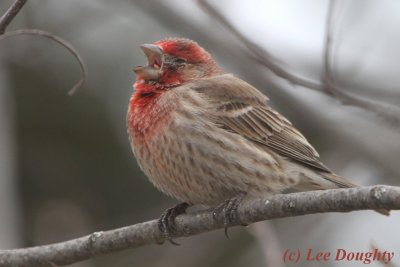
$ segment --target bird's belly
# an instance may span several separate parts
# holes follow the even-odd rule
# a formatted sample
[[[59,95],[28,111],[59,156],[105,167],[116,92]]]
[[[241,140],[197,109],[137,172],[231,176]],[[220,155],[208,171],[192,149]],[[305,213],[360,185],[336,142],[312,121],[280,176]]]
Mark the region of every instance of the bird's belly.
[[[204,125],[200,127],[193,125],[189,127],[181,125],[171,118],[163,125],[167,127],[158,127],[150,139],[132,140],[144,144],[140,146],[133,146],[135,155],[139,164],[144,172],[155,186],[165,193],[192,204],[204,204],[213,206],[244,191],[249,197],[257,197],[273,193],[281,192],[285,187],[282,182],[279,165],[270,155],[254,146],[246,140],[219,130],[218,128],[206,127],[206,131],[215,131],[212,135],[203,131]]]

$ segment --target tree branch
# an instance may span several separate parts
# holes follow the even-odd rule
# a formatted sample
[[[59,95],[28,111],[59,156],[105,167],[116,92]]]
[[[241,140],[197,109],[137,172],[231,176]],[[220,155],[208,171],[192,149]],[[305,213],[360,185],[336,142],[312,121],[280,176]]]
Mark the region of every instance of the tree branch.
[[[36,29],[25,29],[17,30],[5,33],[6,28],[16,16],[27,1],[28,0],[16,0],[14,3],[6,12],[0,19],[0,40],[13,36],[20,35],[32,35],[41,36],[52,40],[58,43],[67,49],[75,58],[78,62],[82,73],[81,78],[69,91],[68,93],[71,97],[86,81],[87,79],[87,72],[83,60],[75,48],[69,43],[65,40],[51,33],[44,31]]]
[[[23,35],[32,35],[44,37],[56,42],[68,50],[73,56],[77,60],[81,70],[81,77],[79,81],[69,90],[68,94],[71,96],[86,82],[87,78],[87,73],[85,65],[83,60],[76,49],[68,42],[60,37],[51,33],[37,29],[20,29],[22,30],[17,30],[6,33],[0,36],[0,40],[10,37],[14,36]]]
[[[332,41],[334,17],[334,13],[336,6],[336,1],[329,0],[329,4],[326,19],[325,33],[324,56],[323,60],[324,62],[324,67],[322,81],[324,85],[323,88],[326,92],[328,94],[335,96],[335,91],[332,71],[331,67],[332,65],[331,61],[332,53]]]
[[[16,16],[27,1],[28,0],[16,0],[13,4],[0,19],[0,35],[1,35],[5,32],[6,28],[11,22],[14,18]]]
[[[225,27],[240,41],[241,41],[248,50],[246,53],[250,58],[258,63],[263,66],[267,68],[279,77],[285,79],[291,83],[309,88],[317,91],[321,91],[322,87],[319,83],[309,80],[303,78],[290,73],[280,66],[281,64],[277,59],[272,56],[272,54],[267,51],[263,48],[252,42],[235,28],[220,12],[213,7],[205,0],[198,0],[199,5],[212,17],[222,24]]]
[[[400,187],[379,185],[377,186],[345,189],[337,189],[273,195],[265,198],[242,203],[238,209],[237,217],[231,226],[248,224],[263,220],[328,212],[347,212],[356,210],[381,209],[396,210],[400,209]],[[158,230],[157,219],[146,222],[103,232],[98,232],[79,238],[59,243],[22,249],[0,250],[0,266],[53,266],[65,265],[91,258],[96,255],[105,254],[126,249],[153,244],[162,244],[164,240],[162,233]],[[217,216],[217,220],[213,219],[212,211],[208,210],[192,214],[184,214],[176,218],[176,232],[173,237],[191,236],[205,232],[223,228],[223,219],[221,214]]]
[[[400,108],[397,106],[386,104],[363,98],[331,84],[327,87],[319,82],[303,78],[287,71],[281,66],[282,64],[263,48],[257,45],[251,41],[241,33],[216,9],[205,0],[198,0],[198,4],[213,18],[219,22],[233,34],[247,49],[246,54],[257,63],[267,68],[279,77],[284,79],[293,84],[297,85],[321,92],[340,101],[344,105],[349,105],[358,107],[375,114],[384,119],[390,126],[399,127],[400,125]],[[334,7],[334,0],[331,0],[328,10],[327,25],[327,32],[325,42],[325,54],[329,57],[324,59],[325,69],[327,64],[330,64],[329,55],[331,48],[331,41],[332,11]],[[330,67],[328,66],[328,71],[330,71]]]
[[[390,123],[398,127],[400,124],[400,109],[396,106],[386,105],[357,96],[340,89],[335,86],[332,68],[332,57],[333,51],[332,46],[333,42],[334,20],[334,13],[336,9],[337,1],[335,0],[330,0],[327,11],[325,31],[324,58],[323,59],[324,67],[322,81],[323,85],[322,87],[325,93],[339,100],[344,105],[349,105],[359,107],[374,113],[386,119]]]

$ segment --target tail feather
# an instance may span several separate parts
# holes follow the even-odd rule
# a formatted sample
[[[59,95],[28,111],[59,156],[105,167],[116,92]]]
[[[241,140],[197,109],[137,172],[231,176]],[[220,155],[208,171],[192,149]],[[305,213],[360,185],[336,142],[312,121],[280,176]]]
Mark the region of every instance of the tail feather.
[[[337,186],[337,188],[351,188],[358,187],[360,186],[348,180],[333,173],[321,173],[322,177],[331,182]]]

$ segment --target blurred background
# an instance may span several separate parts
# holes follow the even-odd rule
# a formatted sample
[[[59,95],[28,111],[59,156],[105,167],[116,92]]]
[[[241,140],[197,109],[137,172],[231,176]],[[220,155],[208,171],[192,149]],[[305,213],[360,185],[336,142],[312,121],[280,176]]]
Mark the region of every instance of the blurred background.
[[[89,77],[87,83],[71,97],[66,93],[80,78],[79,66],[69,52],[59,44],[38,36],[14,36],[0,41],[0,247],[4,249],[38,245],[67,240],[101,230],[106,230],[158,218],[163,210],[178,203],[156,191],[138,167],[129,146],[125,123],[126,110],[136,77],[131,69],[147,62],[138,45],[173,36],[191,38],[207,49],[226,72],[231,72],[252,84],[269,96],[271,105],[291,120],[318,150],[324,163],[339,174],[361,185],[383,184],[400,185],[400,128],[363,109],[342,105],[339,101],[324,94],[291,84],[249,58],[244,45],[194,0],[120,0],[116,1],[94,0],[29,0],[7,30],[35,28],[51,32],[70,42],[79,52],[85,62]],[[283,266],[282,257],[285,250],[314,249],[333,252],[339,248],[367,252],[373,245],[381,250],[395,252],[394,264],[400,264],[399,212],[393,212],[390,219],[368,210],[344,214],[333,213],[283,219],[230,229],[230,241],[219,231],[176,240],[182,245],[147,246],[99,257],[71,266],[77,267],[110,266]],[[363,98],[397,106],[400,102],[400,2],[391,0],[337,1],[334,20],[332,68],[335,81],[342,88]],[[328,1],[316,0],[226,0],[208,2],[222,13],[233,26],[253,42],[269,51],[288,72],[319,82],[322,75],[325,31]],[[324,266],[353,266],[357,263],[328,261]],[[0,2],[0,14],[4,13],[14,1],[4,0]],[[317,266],[321,264],[301,261],[296,266]]]

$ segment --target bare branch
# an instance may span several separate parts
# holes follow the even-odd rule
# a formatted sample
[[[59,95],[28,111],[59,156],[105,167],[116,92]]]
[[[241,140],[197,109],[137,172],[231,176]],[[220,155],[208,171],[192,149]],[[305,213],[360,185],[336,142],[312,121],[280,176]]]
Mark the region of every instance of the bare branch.
[[[347,212],[356,210],[381,209],[396,210],[400,209],[400,187],[378,185],[378,186],[344,189],[336,189],[275,195],[264,198],[243,203],[239,206],[236,219],[230,226],[244,225],[263,220],[327,212]],[[59,243],[22,249],[6,250],[0,250],[0,266],[44,266],[65,265],[91,258],[96,255],[105,254],[126,249],[153,244],[161,244],[164,240],[162,233],[158,230],[157,219],[113,230],[98,232],[79,238]],[[191,236],[205,232],[223,228],[223,221],[222,214],[217,216],[217,220],[213,219],[212,211],[203,211],[198,213],[181,215],[176,218],[176,232],[173,237]]]
[[[329,2],[325,33],[324,57],[324,70],[323,81],[324,85],[323,87],[327,94],[333,95],[334,97],[335,93],[333,86],[334,81],[333,80],[333,76],[331,67],[332,63],[331,64],[332,49],[333,21],[334,14],[336,1],[334,1],[330,0]]]
[[[35,35],[44,37],[54,41],[58,43],[67,49],[75,58],[78,62],[79,63],[82,74],[81,79],[69,90],[68,94],[71,96],[86,82],[87,78],[87,72],[83,60],[75,48],[69,43],[65,40],[51,33],[44,31],[36,29],[20,29],[22,30],[17,30],[9,32],[6,33],[0,36],[0,40],[13,36],[22,35]]]
[[[344,105],[348,105],[355,106],[376,114],[381,117],[391,126],[399,127],[400,123],[400,108],[396,106],[381,103],[376,101],[368,100],[347,92],[341,88],[335,87],[331,84],[326,90],[326,86],[318,82],[306,79],[293,74],[285,70],[277,60],[271,56],[271,54],[263,48],[255,44],[242,34],[217,10],[205,0],[198,0],[198,4],[212,17],[222,24],[226,28],[238,39],[242,42],[247,49],[247,51],[245,51],[252,60],[267,68],[279,77],[284,79],[295,85],[301,86],[324,93],[340,101]],[[329,39],[328,45],[329,51],[331,48],[331,40]],[[329,4],[333,7],[334,0]],[[325,63],[330,64],[329,58]],[[328,21],[331,21],[330,16],[328,16]],[[331,27],[332,23],[328,26]]]
[[[16,0],[13,4],[0,19],[0,35],[1,35],[5,32],[6,28],[11,22],[14,18],[16,16],[27,1],[28,0]]]
[[[77,60],[80,66],[82,73],[81,79],[69,90],[68,94],[71,96],[86,82],[87,78],[87,72],[83,60],[79,54],[73,46],[69,43],[63,39],[51,33],[36,29],[27,29],[17,30],[5,33],[6,28],[11,22],[21,9],[28,0],[16,0],[14,3],[6,12],[0,19],[0,40],[13,36],[20,35],[36,35],[45,37],[54,41],[58,43],[67,49]]]
[[[276,75],[282,78],[287,80],[291,83],[309,88],[315,90],[320,91],[322,88],[320,84],[297,76],[289,73],[281,67],[277,59],[274,58],[271,53],[251,41],[241,33],[217,10],[213,7],[205,0],[198,0],[199,5],[207,11],[210,15],[218,21],[225,27],[238,39],[245,45],[248,50],[247,52],[248,56],[258,63],[266,67]]]
[[[372,112],[386,119],[391,125],[398,126],[400,125],[400,110],[398,106],[384,105],[375,101],[368,100],[337,88],[334,84],[331,58],[332,60],[332,51],[334,19],[334,14],[337,2],[336,0],[330,0],[327,11],[327,15],[325,33],[324,56],[324,68],[322,82],[323,80],[323,88],[325,93],[339,100],[342,104],[356,106]]]

